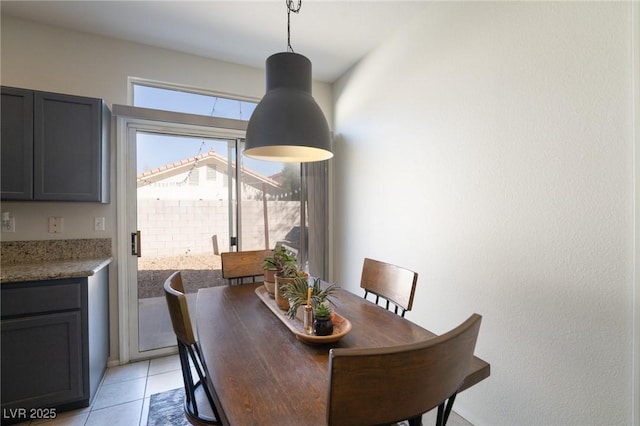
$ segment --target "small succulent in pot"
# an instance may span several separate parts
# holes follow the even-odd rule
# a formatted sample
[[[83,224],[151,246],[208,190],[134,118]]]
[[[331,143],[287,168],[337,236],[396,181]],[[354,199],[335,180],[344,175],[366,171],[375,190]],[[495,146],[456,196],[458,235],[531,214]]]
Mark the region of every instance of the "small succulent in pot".
[[[288,311],[290,307],[289,301],[286,295],[287,287],[291,285],[297,279],[302,279],[307,280],[308,276],[304,271],[299,270],[295,263],[288,263],[283,266],[281,271],[275,275],[275,282],[274,295],[277,305],[284,311]]]
[[[318,336],[325,336],[333,334],[333,324],[331,320],[331,311],[328,306],[324,303],[320,303],[315,309],[314,326],[314,333]]]
[[[339,288],[336,284],[330,284],[322,289],[320,278],[315,278],[311,287],[308,281],[308,277],[300,277],[300,276],[285,285],[284,295],[289,301],[289,307],[288,314],[291,319],[295,318],[298,308],[305,305],[309,297],[309,288],[311,288],[311,295],[310,299],[311,306],[315,308],[326,301],[329,301],[329,297]]]
[[[281,245],[273,249],[273,254],[264,258],[263,269],[266,270],[275,269],[277,275],[281,275],[286,267],[295,266],[297,261],[296,257],[293,255],[288,253],[285,246]]]
[[[318,318],[322,319],[331,318],[331,311],[329,307],[324,303],[320,303],[315,310],[315,317]]]
[[[290,263],[283,266],[281,271],[277,272],[276,275],[281,278],[292,278],[305,277],[308,275],[304,271],[300,270],[295,263]]]

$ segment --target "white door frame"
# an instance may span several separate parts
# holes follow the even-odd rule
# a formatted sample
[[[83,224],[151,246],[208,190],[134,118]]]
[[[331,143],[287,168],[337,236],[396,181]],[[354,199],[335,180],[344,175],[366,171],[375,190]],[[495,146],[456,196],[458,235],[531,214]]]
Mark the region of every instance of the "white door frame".
[[[632,415],[631,424],[640,425],[640,3],[632,0],[631,4],[632,20],[632,80],[633,92],[632,96],[633,108],[632,124],[633,128],[632,140],[634,152],[633,166],[634,180],[634,230],[633,253],[633,317],[632,372],[632,384],[631,401]]]
[[[154,110],[121,105],[113,105],[113,114],[116,118],[116,153],[117,236],[118,263],[117,267],[118,285],[118,322],[119,360],[121,364],[134,360],[176,352],[174,348],[166,348],[140,353],[138,349],[138,328],[132,326],[131,317],[137,314],[137,291],[133,283],[137,283],[137,258],[131,254],[131,233],[136,231],[135,205],[136,201],[131,194],[135,194],[136,182],[135,167],[130,166],[136,161],[135,139],[137,131],[165,132],[169,131],[173,132],[178,131],[186,135],[219,139],[233,139],[244,138],[247,123],[244,121]]]

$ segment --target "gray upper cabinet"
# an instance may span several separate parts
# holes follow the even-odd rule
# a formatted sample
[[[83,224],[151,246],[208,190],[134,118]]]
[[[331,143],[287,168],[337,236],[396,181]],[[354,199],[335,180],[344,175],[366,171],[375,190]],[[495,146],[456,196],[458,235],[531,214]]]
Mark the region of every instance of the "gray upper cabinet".
[[[109,203],[109,134],[111,114],[103,100],[69,95],[2,87],[2,170],[1,195],[3,200],[78,201]],[[32,170],[31,179],[18,178],[18,172],[5,172],[5,155],[8,151],[10,158],[23,158],[22,166],[11,166],[22,171]],[[26,100],[28,92],[32,93],[32,98],[30,115],[25,112],[27,101],[17,102],[12,92],[23,92]],[[27,160],[25,152],[31,152],[31,157]],[[23,128],[22,132],[16,132],[17,128]],[[27,132],[30,123],[31,132]],[[20,106],[25,108],[18,112]]]
[[[1,161],[0,178],[2,199],[21,200],[33,200],[33,115],[34,95],[33,91],[28,90],[3,87],[1,91],[0,120],[1,136],[0,157]]]

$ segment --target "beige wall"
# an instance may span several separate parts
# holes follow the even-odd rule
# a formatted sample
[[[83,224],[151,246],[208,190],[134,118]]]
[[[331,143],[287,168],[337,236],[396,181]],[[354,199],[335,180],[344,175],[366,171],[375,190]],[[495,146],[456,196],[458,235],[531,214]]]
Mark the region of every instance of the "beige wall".
[[[434,2],[413,22],[365,58],[335,85],[335,129],[338,139],[335,160],[335,230],[334,279],[356,292],[364,256],[410,267],[419,273],[414,310],[406,317],[439,333],[450,329],[475,312],[484,315],[476,353],[492,364],[491,378],[459,396],[454,409],[476,425],[630,425],[638,394],[632,394],[633,364],[634,296],[633,205],[634,201],[633,80],[640,81],[632,65],[631,2]]]
[[[92,97],[103,98],[109,106],[116,104],[127,104],[127,78],[134,77],[166,82],[259,99],[264,93],[264,70],[212,60],[168,50],[59,29],[3,15],[0,28],[0,83],[3,85]],[[112,238],[115,259],[110,268],[111,362],[117,361],[118,353],[117,268],[121,267],[123,257],[128,253],[117,253],[116,226],[117,197],[115,181],[117,169],[115,131],[112,131],[111,156],[111,203],[106,205],[90,203],[2,202],[1,210],[11,212],[16,222],[16,233],[1,233],[2,240],[35,240],[79,238]],[[331,123],[332,110],[330,85],[315,82],[312,89],[314,97]],[[48,234],[48,216],[64,217],[64,233]],[[93,231],[94,216],[105,216],[107,229],[103,232]]]

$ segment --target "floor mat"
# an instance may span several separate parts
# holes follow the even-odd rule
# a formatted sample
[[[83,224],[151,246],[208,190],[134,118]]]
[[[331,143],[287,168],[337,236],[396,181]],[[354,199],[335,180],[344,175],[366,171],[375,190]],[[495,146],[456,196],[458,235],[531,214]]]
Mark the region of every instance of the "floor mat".
[[[183,407],[184,395],[184,388],[179,388],[173,390],[151,395],[150,399],[149,412],[147,426],[189,426],[190,424],[185,415]]]

